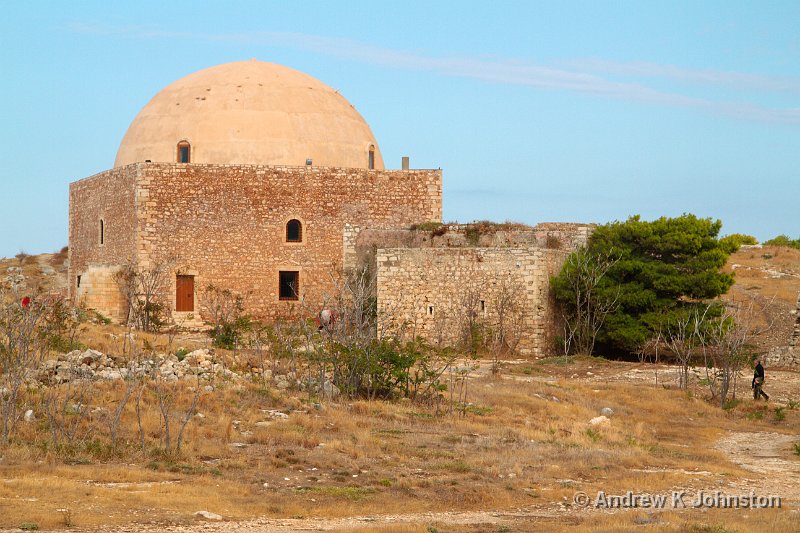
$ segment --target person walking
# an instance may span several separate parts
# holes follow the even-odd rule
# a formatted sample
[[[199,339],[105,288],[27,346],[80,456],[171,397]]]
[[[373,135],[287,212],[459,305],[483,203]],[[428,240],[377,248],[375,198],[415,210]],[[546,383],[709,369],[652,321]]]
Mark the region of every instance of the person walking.
[[[763,386],[765,379],[765,373],[763,365],[761,363],[760,359],[756,359],[756,363],[753,380],[751,385],[753,389],[754,399],[757,400],[762,396],[768,401],[769,397],[763,390]]]

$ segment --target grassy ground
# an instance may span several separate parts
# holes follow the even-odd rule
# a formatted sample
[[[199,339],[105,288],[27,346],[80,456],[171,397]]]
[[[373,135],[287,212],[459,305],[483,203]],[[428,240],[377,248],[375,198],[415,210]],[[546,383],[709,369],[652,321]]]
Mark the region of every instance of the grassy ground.
[[[199,415],[189,424],[182,454],[168,457],[155,450],[139,451],[134,414],[130,405],[123,418],[121,450],[112,452],[100,434],[65,455],[46,448],[45,423],[26,425],[15,443],[0,453],[0,528],[15,528],[26,522],[45,528],[62,528],[69,524],[90,528],[131,525],[193,524],[195,510],[209,510],[233,521],[262,517],[300,520],[411,513],[527,510],[520,519],[491,518],[492,522],[453,526],[430,517],[417,524],[374,526],[376,531],[424,531],[429,526],[441,531],[519,530],[526,523],[579,526],[587,530],[615,531],[649,523],[648,530],[737,531],[759,527],[771,531],[790,530],[798,499],[786,502],[782,510],[698,510],[657,512],[588,510],[572,504],[575,492],[621,494],[627,491],[667,494],[678,488],[692,494],[703,489],[739,494],[742,483],[755,477],[714,447],[721,437],[736,431],[798,433],[800,412],[787,408],[780,417],[749,400],[726,412],[704,401],[701,388],[693,393],[627,381],[601,382],[594,379],[597,373],[624,375],[635,365],[587,359],[568,362],[557,360],[506,365],[501,377],[479,374],[470,379],[467,412],[436,414],[433,408],[405,402],[344,402],[319,405],[302,393],[279,394],[254,384],[220,386],[200,397]],[[145,405],[143,420],[147,435],[156,439],[163,430],[154,405]],[[97,393],[96,406],[109,409],[121,391],[109,384]],[[588,422],[605,406],[615,410],[610,423],[592,427]],[[288,414],[285,420],[272,418],[271,409]],[[188,391],[179,402],[189,402]]]

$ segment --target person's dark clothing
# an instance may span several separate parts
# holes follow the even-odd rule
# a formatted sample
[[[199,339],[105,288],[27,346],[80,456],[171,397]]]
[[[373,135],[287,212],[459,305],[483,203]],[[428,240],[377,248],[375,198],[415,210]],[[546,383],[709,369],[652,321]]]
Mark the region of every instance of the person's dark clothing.
[[[765,380],[765,374],[764,369],[760,361],[755,368],[752,384],[753,391],[754,395],[754,399],[757,400],[763,396],[767,401],[770,397],[764,392],[762,388]]]

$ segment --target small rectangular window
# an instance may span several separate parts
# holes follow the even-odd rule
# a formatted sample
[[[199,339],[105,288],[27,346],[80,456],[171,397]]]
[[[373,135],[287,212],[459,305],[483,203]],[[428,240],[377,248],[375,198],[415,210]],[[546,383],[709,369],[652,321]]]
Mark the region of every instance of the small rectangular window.
[[[76,280],[77,286],[77,288],[80,288],[81,284],[81,275],[78,275]]]
[[[434,306],[430,305],[432,306],[428,306],[428,315],[433,316],[434,312]]]
[[[299,300],[299,271],[279,271],[279,300]]]

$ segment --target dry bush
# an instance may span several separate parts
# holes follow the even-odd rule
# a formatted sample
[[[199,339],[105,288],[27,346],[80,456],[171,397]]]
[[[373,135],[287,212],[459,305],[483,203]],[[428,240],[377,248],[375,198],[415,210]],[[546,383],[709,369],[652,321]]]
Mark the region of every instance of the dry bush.
[[[126,263],[114,274],[114,278],[125,300],[127,307],[126,322],[146,332],[157,331],[167,322],[170,305],[168,293],[172,282],[172,274],[175,269],[175,258],[153,260],[150,264],[142,265],[132,261]]]

